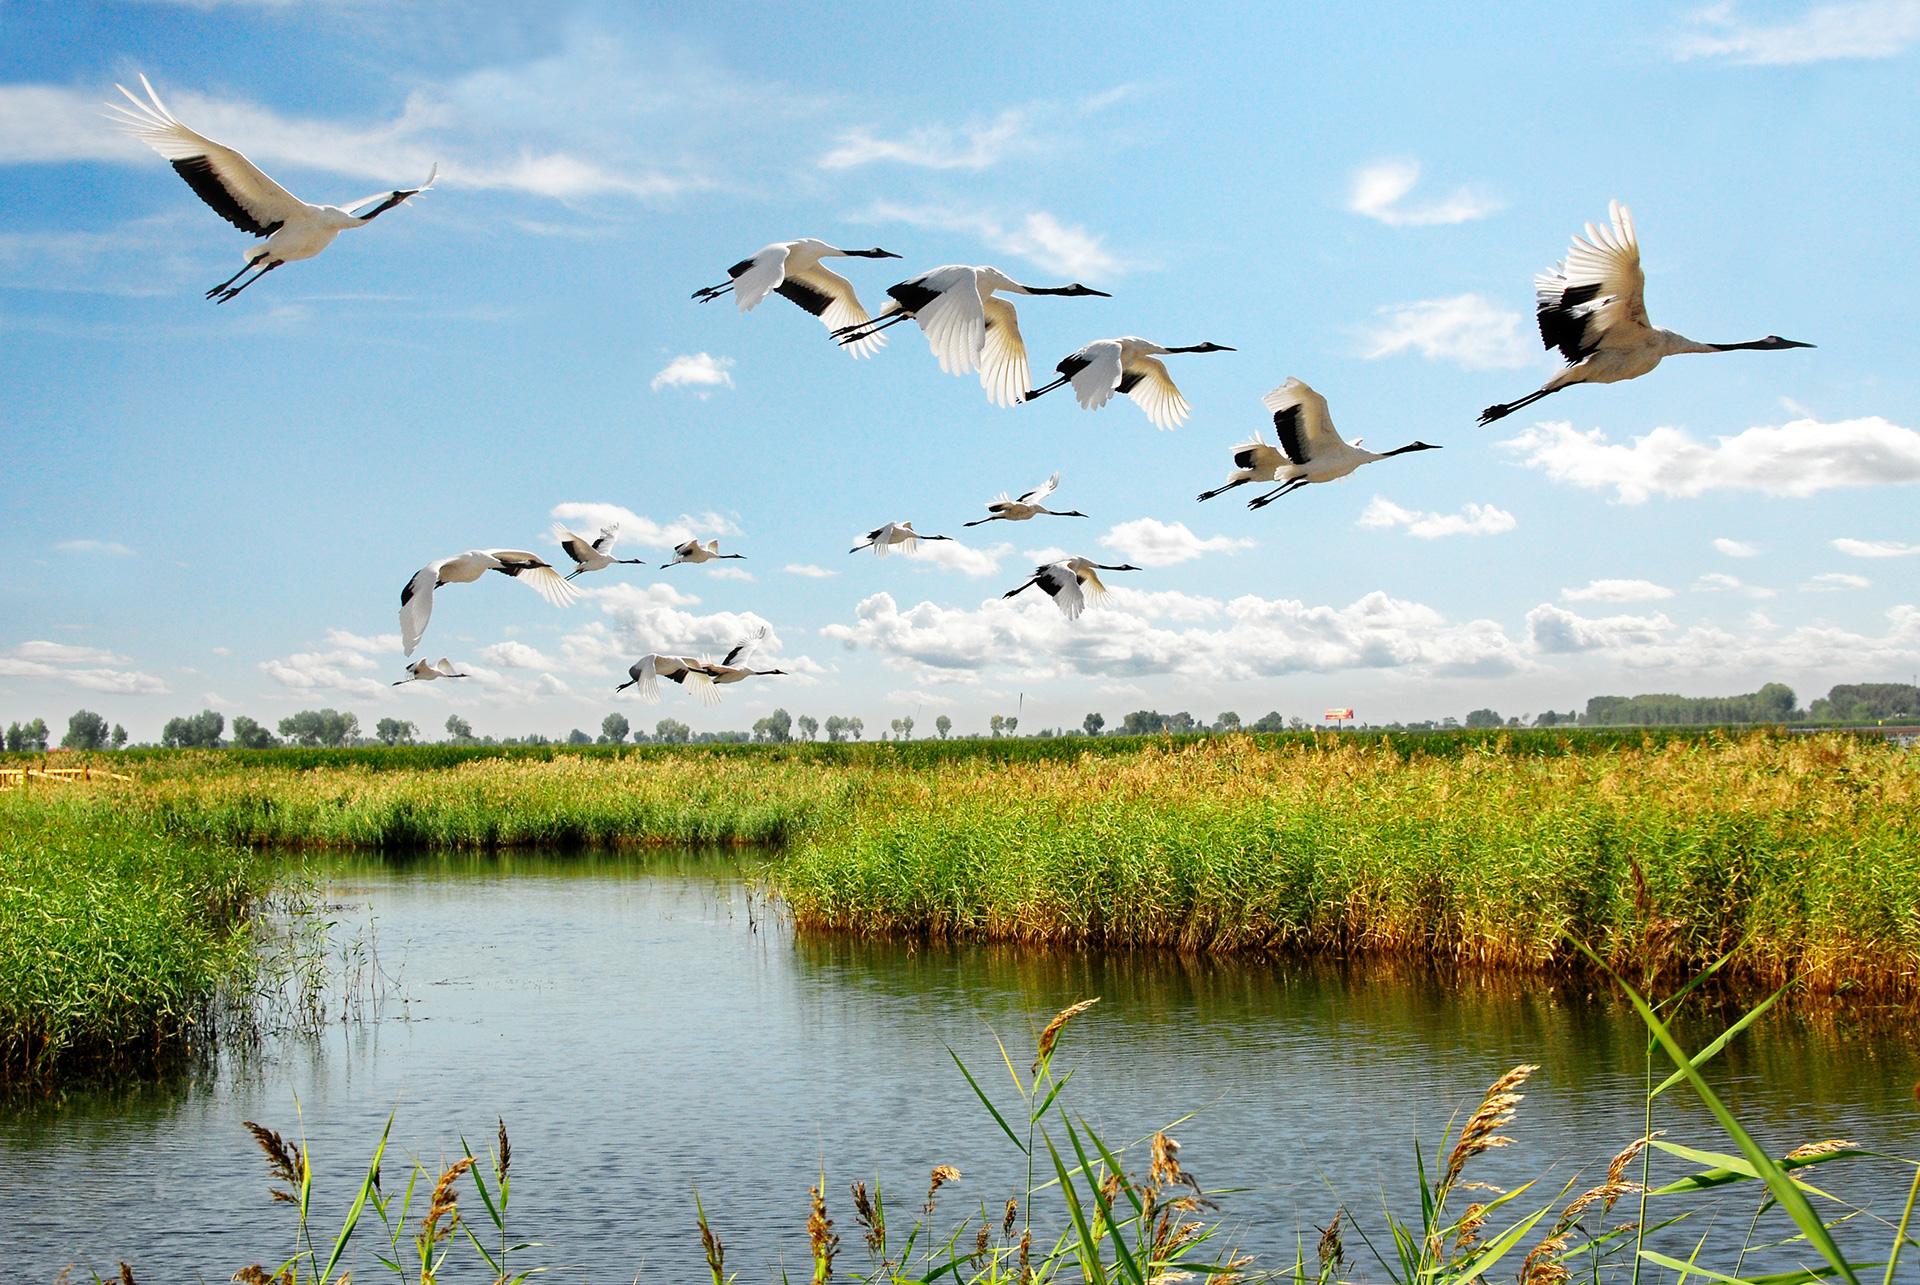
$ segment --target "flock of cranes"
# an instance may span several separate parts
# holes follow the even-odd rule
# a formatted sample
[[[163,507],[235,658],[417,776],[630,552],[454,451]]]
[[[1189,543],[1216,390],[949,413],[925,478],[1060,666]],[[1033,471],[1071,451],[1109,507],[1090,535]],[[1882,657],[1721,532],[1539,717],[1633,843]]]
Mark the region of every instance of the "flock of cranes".
[[[703,304],[731,295],[742,313],[776,293],[820,320],[833,341],[856,358],[871,358],[886,344],[885,331],[910,320],[919,327],[943,373],[977,376],[990,404],[1021,405],[1067,385],[1085,410],[1099,410],[1118,393],[1131,399],[1158,430],[1184,424],[1191,410],[1161,357],[1236,350],[1215,342],[1167,347],[1132,335],[1092,341],[1058,361],[1053,381],[1034,388],[1012,296],[1112,297],[1077,282],[1059,286],[1027,285],[990,266],[946,265],[897,281],[876,317],[863,306],[852,281],[823,265],[830,258],[900,259],[882,248],[845,249],[811,237],[769,244],[727,269],[727,280],[692,293]],[[1813,347],[1774,335],[1743,343],[1703,343],[1652,325],[1646,315],[1639,247],[1630,212],[1615,200],[1605,228],[1588,223],[1562,262],[1535,278],[1536,317],[1543,346],[1560,352],[1567,364],[1534,393],[1484,409],[1477,422],[1485,426],[1573,384],[1634,380],[1675,354]],[[244,252],[242,269],[206,293],[223,305],[282,265],[317,256],[344,230],[360,227],[431,189],[438,167],[417,187],[384,192],[342,205],[312,205],[292,195],[240,153],[196,132],[174,117],[142,74],[145,99],[116,85],[131,107],[108,104],[122,128],[157,151],[216,214],[258,240]],[[1255,510],[1308,485],[1338,480],[1373,462],[1439,447],[1418,440],[1380,453],[1344,439],[1334,426],[1324,396],[1291,377],[1264,397],[1277,441],[1269,443],[1258,432],[1235,448],[1226,482],[1197,496],[1203,502],[1242,485],[1278,483],[1247,502]],[[560,526],[553,537],[574,568],[564,575],[536,552],[479,548],[428,562],[402,588],[399,620],[404,654],[415,652],[429,623],[437,588],[481,580],[489,570],[520,580],[558,607],[573,602],[580,575],[644,560],[613,556],[616,529],[608,526],[593,541]],[[643,699],[657,700],[663,677],[712,702],[719,686],[785,671],[747,666],[766,630],[735,645],[721,660],[650,653],[634,663],[617,692],[635,686]],[[1098,564],[1077,555],[1041,566],[1003,598],[1038,587],[1070,621],[1109,594],[1098,572],[1140,570],[1129,564]],[[972,526],[1041,516],[1086,517],[1085,513],[1044,507],[1061,480],[1059,473],[1014,499],[1003,493]],[[951,541],[896,520],[866,532],[849,552],[911,552],[923,541]],[[688,539],[662,567],[744,557],[719,551],[718,540]],[[466,676],[444,659],[409,663],[405,683]]]

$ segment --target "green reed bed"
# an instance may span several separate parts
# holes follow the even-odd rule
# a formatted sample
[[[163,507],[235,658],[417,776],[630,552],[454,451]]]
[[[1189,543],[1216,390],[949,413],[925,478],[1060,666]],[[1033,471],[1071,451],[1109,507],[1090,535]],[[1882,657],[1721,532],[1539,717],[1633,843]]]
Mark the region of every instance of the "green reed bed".
[[[835,774],[766,758],[723,757],[691,750],[668,754],[472,758],[407,771],[387,762],[370,768],[343,756],[334,766],[282,767],[266,762],[235,767],[236,756],[222,753],[196,755],[125,784],[100,787],[90,797],[102,812],[140,814],[170,833],[262,846],[355,848],[390,850],[539,846],[566,848],[651,844],[781,844],[842,805],[848,784]]]
[[[151,1063],[191,1048],[208,1019],[221,985],[245,976],[253,964],[244,912],[264,886],[263,872],[255,856],[233,847],[187,842],[137,818],[17,794],[0,796],[0,1083],[33,1080],[90,1064]]]
[[[1443,757],[1404,753],[1392,742],[1264,745],[1224,737],[1127,758],[953,767],[873,782],[856,807],[806,835],[771,875],[803,929],[1060,943],[1402,955],[1505,968],[1550,971],[1581,967],[1572,942],[1588,942],[1611,964],[1646,982],[1688,974],[1744,942],[1729,970],[1752,985],[1798,980],[1810,992],[1904,1005],[1920,1001],[1920,757],[1844,736],[1792,740],[1755,735],[1556,756],[1514,753],[1495,742]]]

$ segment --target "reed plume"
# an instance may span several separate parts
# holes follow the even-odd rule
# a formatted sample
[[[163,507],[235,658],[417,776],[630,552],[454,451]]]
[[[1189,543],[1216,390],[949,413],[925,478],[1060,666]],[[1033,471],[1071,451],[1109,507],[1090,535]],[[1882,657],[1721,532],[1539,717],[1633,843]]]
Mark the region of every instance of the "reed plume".
[[[943,1185],[961,1180],[961,1172],[954,1166],[942,1164],[933,1168],[930,1175],[930,1181],[923,1211],[930,1216],[935,1210],[937,1192]]]
[[[1435,1199],[1438,1204],[1458,1180],[1465,1165],[1475,1157],[1491,1149],[1511,1145],[1513,1139],[1499,1135],[1499,1130],[1511,1123],[1524,1096],[1516,1091],[1539,1067],[1534,1064],[1520,1064],[1495,1080],[1490,1086],[1481,1104],[1468,1119],[1448,1158],[1443,1177],[1436,1191]]]
[[[269,1186],[272,1200],[288,1203],[297,1203],[295,1192],[300,1188],[306,1162],[300,1148],[290,1143],[279,1133],[251,1121],[242,1122],[268,1159],[270,1182],[282,1182],[294,1190],[286,1191]]]
[[[833,1223],[827,1216],[824,1201],[824,1179],[810,1188],[810,1212],[808,1222],[809,1243],[814,1263],[814,1285],[823,1285],[831,1279],[833,1259],[840,1242],[839,1236],[832,1231]]]
[[[1030,1070],[1037,1074],[1042,1064],[1048,1061],[1062,1030],[1073,1018],[1082,1014],[1099,1002],[1099,996],[1073,1004],[1056,1014],[1044,1028],[1038,1040],[1036,1057]]]

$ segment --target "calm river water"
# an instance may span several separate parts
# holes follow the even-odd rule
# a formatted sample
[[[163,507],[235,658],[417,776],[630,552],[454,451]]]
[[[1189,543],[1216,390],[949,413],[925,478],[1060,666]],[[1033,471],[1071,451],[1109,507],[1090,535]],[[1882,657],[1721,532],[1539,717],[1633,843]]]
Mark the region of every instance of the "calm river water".
[[[1000,1207],[1017,1184],[1017,1158],[951,1064],[949,1046],[997,1093],[1009,1087],[994,1032],[1025,1062],[1036,1026],[1065,1004],[1097,994],[1103,1003],[1069,1029],[1059,1066],[1077,1071],[1065,1098],[1111,1141],[1130,1140],[1181,1115],[1182,1160],[1209,1186],[1235,1186],[1224,1212],[1248,1248],[1286,1253],[1342,1200],[1377,1230],[1381,1194],[1405,1208],[1414,1133],[1434,1143],[1454,1109],[1469,1109],[1493,1077],[1521,1060],[1540,1063],[1508,1149],[1488,1156],[1479,1177],[1592,1174],[1639,1129],[1645,1039],[1630,1012],[1541,988],[1444,983],[1406,970],[1182,958],[1159,954],[1083,955],[798,939],[750,899],[728,857],[672,854],[341,862],[327,869],[340,937],[374,944],[390,995],[376,1011],[317,1040],[277,1042],[246,1062],[159,1083],[74,1094],[57,1103],[0,1105],[0,1282],[48,1282],[69,1263],[105,1272],[124,1257],[145,1281],[221,1280],[249,1262],[277,1263],[291,1247],[288,1208],[267,1201],[264,1163],[240,1123],[253,1118],[311,1142],[323,1227],[334,1226],[390,1111],[395,1117],[387,1186],[414,1155],[435,1167],[458,1154],[462,1134],[480,1151],[503,1116],[513,1140],[513,1219],[554,1281],[703,1280],[691,1191],[695,1186],[748,1285],[805,1269],[806,1190],[822,1167],[847,1262],[862,1257],[846,1184],[879,1175],[901,1210],[918,1205],[933,1164],[957,1164],[965,1177],[942,1194],[944,1212]],[[1920,1053],[1902,1036],[1863,1037],[1786,1018],[1765,1022],[1719,1061],[1714,1077],[1748,1123],[1777,1148],[1834,1136],[1913,1155]],[[1729,1150],[1708,1119],[1676,1092],[1660,1121],[1676,1139]],[[1853,1167],[1844,1190],[1896,1209],[1906,1185],[1887,1168]],[[1753,1204],[1727,1202],[1713,1234],[1738,1238]],[[387,1279],[363,1247],[355,1279]]]

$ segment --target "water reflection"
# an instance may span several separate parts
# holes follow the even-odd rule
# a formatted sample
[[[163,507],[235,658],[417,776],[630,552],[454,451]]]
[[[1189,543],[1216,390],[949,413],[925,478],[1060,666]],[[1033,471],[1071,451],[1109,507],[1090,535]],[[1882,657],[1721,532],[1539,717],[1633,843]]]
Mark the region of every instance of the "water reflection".
[[[1631,1014],[1564,988],[1441,977],[1428,970],[1328,964],[794,938],[742,882],[758,863],[751,855],[658,850],[584,856],[432,856],[395,864],[363,857],[310,864],[344,933],[370,930],[396,997],[371,1020],[162,1083],[70,1093],[61,1102],[0,1109],[0,1276],[46,1280],[69,1261],[102,1266],[124,1256],[156,1278],[216,1277],[285,1249],[286,1216],[264,1200],[264,1168],[238,1123],[248,1118],[307,1133],[317,1159],[322,1209],[340,1210],[389,1111],[398,1113],[391,1153],[438,1164],[506,1119],[515,1139],[515,1213],[567,1280],[648,1273],[689,1280],[702,1270],[689,1193],[696,1182],[745,1281],[804,1259],[805,1190],[825,1163],[835,1214],[846,1228],[845,1183],[876,1175],[917,1198],[934,1163],[958,1163],[966,1177],[943,1200],[997,1207],[1017,1185],[1020,1163],[952,1066],[950,1048],[997,1094],[1007,1091],[996,1032],[1023,1068],[1037,1024],[1077,998],[1104,997],[1066,1038],[1075,1105],[1109,1139],[1130,1140],[1188,1110],[1183,1156],[1205,1181],[1248,1186],[1227,1204],[1251,1246],[1284,1250],[1341,1195],[1365,1211],[1383,1184],[1404,1200],[1407,1149],[1417,1129],[1432,1143],[1449,1114],[1517,1060],[1542,1064],[1507,1151],[1490,1156],[1481,1176],[1498,1181],[1599,1163],[1638,1132],[1645,1040]],[[1836,1135],[1912,1150],[1914,1051],[1899,1041],[1859,1039],[1782,1016],[1728,1051],[1715,1074],[1748,1121],[1777,1146]],[[1708,1124],[1676,1097],[1668,1128],[1719,1146]]]

